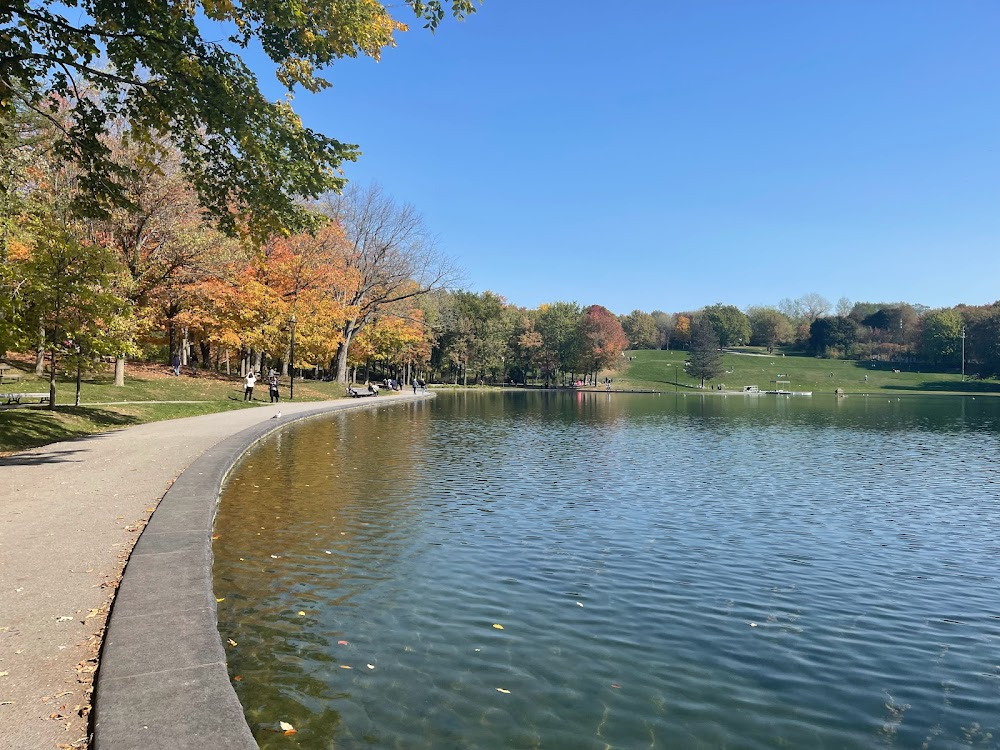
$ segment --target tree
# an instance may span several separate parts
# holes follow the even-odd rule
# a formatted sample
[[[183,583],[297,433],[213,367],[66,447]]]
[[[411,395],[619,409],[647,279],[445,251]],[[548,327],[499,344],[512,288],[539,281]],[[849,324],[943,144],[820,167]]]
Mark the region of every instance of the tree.
[[[684,313],[679,313],[675,316],[673,332],[670,340],[678,348],[684,348],[689,346],[691,338],[692,322],[692,315]]]
[[[960,337],[963,325],[962,317],[956,309],[943,309],[926,313],[923,318],[921,342],[921,351],[924,360],[935,365],[956,366],[960,364],[961,341]]]
[[[791,324],[786,316],[777,309],[768,307],[750,307],[747,312],[751,330],[750,343],[756,346],[764,346],[771,350],[776,345],[792,340],[794,334]]]
[[[568,372],[577,369],[580,351],[580,323],[582,311],[576,302],[556,302],[540,306],[535,315],[535,328],[542,338],[542,347],[539,353],[540,359],[540,368],[547,383],[556,378],[559,372]]]
[[[657,348],[662,349],[669,349],[672,335],[675,324],[674,316],[659,310],[654,310],[651,314],[657,329]]]
[[[685,372],[691,376],[701,380],[701,387],[704,388],[705,381],[713,379],[724,371],[723,358],[718,339],[714,328],[709,320],[703,316],[699,316],[692,327],[690,351],[688,359],[685,363]]]
[[[835,317],[822,317],[815,320],[810,327],[810,347],[813,354],[829,356],[838,352],[845,353],[857,340],[857,325],[851,318]]]
[[[729,305],[716,304],[703,309],[700,317],[708,321],[714,329],[720,345],[724,347],[746,343],[750,340],[751,332],[749,318],[735,306]]]
[[[603,369],[608,369],[620,362],[623,352],[628,347],[628,339],[617,317],[607,309],[599,305],[592,305],[583,312],[580,327],[580,363],[585,371],[596,373]]]
[[[637,309],[620,319],[621,325],[628,339],[628,349],[659,349],[659,337],[660,333],[653,315]]]
[[[117,292],[139,313],[132,319],[141,327],[133,333],[138,336],[149,334],[153,324],[153,302],[183,273],[197,261],[204,248],[203,217],[193,190],[180,171],[180,153],[165,144],[130,143],[125,134],[119,133],[104,140],[116,162],[134,164],[128,172],[120,177],[116,187],[127,206],[113,206],[103,212],[102,218],[89,222],[90,242],[110,249],[116,256],[121,270],[117,277]],[[115,385],[124,386],[125,358],[121,355],[116,358]],[[176,351],[176,343],[171,339],[169,348]]]
[[[116,121],[124,122],[134,142],[151,142],[164,137],[183,154],[182,166],[204,203],[233,231],[248,216],[247,227],[260,238],[282,227],[300,227],[311,218],[296,201],[296,196],[317,197],[344,184],[338,170],[343,161],[357,158],[357,148],[305,128],[287,102],[269,102],[259,90],[256,77],[233,50],[257,44],[276,66],[276,77],[292,93],[297,86],[314,93],[330,84],[316,73],[341,58],[363,54],[378,59],[382,48],[394,45],[394,33],[407,29],[377,0],[343,0],[321,3],[275,3],[264,0],[213,2],[209,0],[111,3],[83,0],[60,4],[47,0],[9,0],[0,4],[0,119],[9,119],[17,107],[27,107],[49,118],[62,100],[72,103],[73,117],[57,138],[58,156],[80,166],[82,188],[77,203],[91,214],[125,203],[120,181],[134,171],[134,165],[114,160],[102,136]],[[411,10],[433,30],[445,17],[441,0],[404,0]],[[461,18],[475,12],[475,0],[450,0],[452,14]],[[224,44],[213,40],[228,34]]]
[[[967,330],[966,352],[968,361],[974,363],[974,370],[981,378],[1000,374],[1000,301],[989,305],[970,307],[959,306],[966,324]]]
[[[485,379],[488,374],[500,372],[508,355],[507,346],[510,336],[509,324],[513,322],[506,314],[506,301],[495,293],[487,291],[479,294],[460,290],[452,295],[445,313],[445,329],[442,336],[442,348],[447,361],[455,368],[456,376],[461,371],[466,381],[471,368],[474,378]]]
[[[353,337],[384,309],[402,301],[425,295],[450,283],[456,273],[449,260],[439,254],[422,218],[412,205],[399,205],[385,194],[378,185],[364,188],[351,187],[341,195],[328,194],[317,208],[342,227],[347,244],[342,271],[346,284],[343,301],[349,312],[341,332],[334,365],[338,382],[346,383],[348,370],[347,354]]]
[[[43,216],[33,221],[32,242],[20,267],[21,276],[25,282],[24,296],[33,309],[44,334],[44,344],[49,353],[49,408],[56,407],[56,383],[60,357],[67,356],[80,366],[96,357],[130,349],[130,327],[122,322],[128,311],[126,303],[110,291],[110,276],[114,266],[113,259],[99,247],[87,247],[80,243],[72,228],[52,216]]]

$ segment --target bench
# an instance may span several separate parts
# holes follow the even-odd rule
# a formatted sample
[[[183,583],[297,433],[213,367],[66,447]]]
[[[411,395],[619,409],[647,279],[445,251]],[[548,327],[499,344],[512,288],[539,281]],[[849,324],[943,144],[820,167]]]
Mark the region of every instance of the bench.
[[[377,392],[373,392],[366,389],[362,390],[357,389],[349,386],[347,389],[346,394],[351,397],[357,398],[362,397],[373,396],[377,395]]]
[[[21,404],[21,399],[38,399],[40,403],[48,402],[50,397],[48,393],[7,393],[5,394],[0,394],[0,398],[6,399],[6,405],[17,404]]]

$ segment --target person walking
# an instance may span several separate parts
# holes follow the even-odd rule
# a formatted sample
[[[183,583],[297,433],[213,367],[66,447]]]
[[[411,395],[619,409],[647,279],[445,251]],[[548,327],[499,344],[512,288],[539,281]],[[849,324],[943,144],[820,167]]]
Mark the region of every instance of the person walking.
[[[418,382],[416,377],[414,376],[411,381],[412,386],[414,395],[416,395],[417,394]]]
[[[280,401],[278,378],[272,369],[272,373],[269,377],[268,381],[270,402],[273,403]]]
[[[175,377],[180,375],[181,362],[179,354],[175,352],[171,360],[171,366],[173,369]]]
[[[244,401],[253,401],[253,390],[256,383],[256,376],[253,370],[250,370],[245,377],[245,382]]]

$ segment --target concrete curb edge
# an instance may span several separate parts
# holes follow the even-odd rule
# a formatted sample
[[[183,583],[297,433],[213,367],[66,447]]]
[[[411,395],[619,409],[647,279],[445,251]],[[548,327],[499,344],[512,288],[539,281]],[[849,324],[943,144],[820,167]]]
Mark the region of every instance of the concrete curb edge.
[[[110,612],[95,682],[93,733],[93,750],[255,750],[259,747],[253,738],[228,675],[225,652],[217,627],[217,612],[213,586],[211,537],[222,485],[233,465],[256,443],[293,422],[338,412],[373,408],[425,400],[428,395],[332,402],[319,408],[288,415],[276,421],[268,419],[221,440],[198,457],[181,474],[164,495],[132,550]]]

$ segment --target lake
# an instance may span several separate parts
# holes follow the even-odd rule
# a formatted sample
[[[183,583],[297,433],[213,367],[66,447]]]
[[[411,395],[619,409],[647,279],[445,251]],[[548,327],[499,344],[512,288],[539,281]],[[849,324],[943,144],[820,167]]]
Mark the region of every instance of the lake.
[[[575,750],[615,748],[1000,748],[1000,399],[959,397],[638,395],[543,392],[444,393],[435,400],[309,420],[273,435],[252,449],[230,474],[223,492],[214,545],[220,635],[239,644],[228,648],[230,675],[261,748],[537,748]],[[292,723],[298,734],[281,735],[278,721]]]

